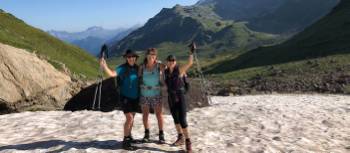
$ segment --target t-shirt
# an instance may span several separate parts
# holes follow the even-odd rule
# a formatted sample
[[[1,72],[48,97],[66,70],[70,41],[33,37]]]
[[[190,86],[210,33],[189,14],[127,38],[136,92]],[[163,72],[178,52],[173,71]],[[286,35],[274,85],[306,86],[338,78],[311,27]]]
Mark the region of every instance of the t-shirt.
[[[120,89],[120,93],[121,95],[129,98],[136,99],[139,97],[139,88],[137,67],[135,66],[132,67],[128,65],[124,64],[117,67],[116,66],[116,71],[119,78],[120,76],[120,85],[119,83]],[[127,76],[125,73],[127,73],[128,72]]]

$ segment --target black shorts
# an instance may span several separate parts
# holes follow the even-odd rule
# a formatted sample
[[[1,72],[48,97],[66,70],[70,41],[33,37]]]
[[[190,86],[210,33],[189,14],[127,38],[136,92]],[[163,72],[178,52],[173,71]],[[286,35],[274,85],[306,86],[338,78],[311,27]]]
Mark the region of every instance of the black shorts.
[[[130,98],[123,96],[122,95],[120,100],[122,108],[122,109],[124,113],[134,113],[139,111],[140,109],[139,102],[139,98],[135,99]]]

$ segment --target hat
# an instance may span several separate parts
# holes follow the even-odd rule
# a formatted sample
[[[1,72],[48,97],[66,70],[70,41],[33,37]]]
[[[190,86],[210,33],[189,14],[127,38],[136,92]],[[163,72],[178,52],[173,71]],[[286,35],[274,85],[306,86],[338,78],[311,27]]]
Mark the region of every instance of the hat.
[[[172,60],[176,60],[176,57],[174,55],[170,55],[165,59],[168,61]]]
[[[128,51],[127,49],[123,56],[124,58],[128,56],[138,57],[136,58],[140,57],[132,50],[128,49]]]

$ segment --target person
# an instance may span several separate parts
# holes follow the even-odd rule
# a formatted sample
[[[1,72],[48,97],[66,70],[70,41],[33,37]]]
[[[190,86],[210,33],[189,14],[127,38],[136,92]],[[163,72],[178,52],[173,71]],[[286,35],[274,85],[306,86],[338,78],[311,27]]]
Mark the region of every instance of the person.
[[[173,55],[169,55],[166,60],[167,60],[167,67],[165,70],[165,82],[167,86],[168,96],[168,102],[171,113],[174,120],[176,129],[178,134],[177,140],[172,144],[176,146],[182,146],[185,142],[187,152],[192,152],[191,142],[189,134],[187,121],[186,116],[186,110],[185,91],[184,82],[183,78],[187,71],[193,64],[193,52],[195,51],[196,47],[195,43],[192,43],[189,56],[188,63],[182,66],[178,66],[176,62],[176,57]]]
[[[145,134],[142,140],[144,142],[150,142],[150,128],[148,119],[151,107],[155,110],[156,117],[158,121],[159,135],[159,139],[158,143],[163,144],[165,143],[163,128],[163,122],[162,110],[163,106],[161,94],[161,89],[162,83],[164,79],[163,75],[165,66],[157,61],[157,50],[154,48],[149,48],[146,52],[146,56],[143,63],[140,67],[139,76],[141,92],[140,99],[142,109],[143,117],[143,122],[145,130]]]
[[[134,148],[131,144],[133,140],[131,133],[135,114],[138,110],[139,106],[139,92],[138,71],[139,67],[136,63],[138,56],[135,52],[131,50],[127,50],[123,56],[127,60],[123,65],[117,66],[115,70],[111,70],[106,63],[105,59],[101,58],[100,61],[100,65],[109,77],[117,77],[119,88],[120,86],[120,98],[121,106],[125,116],[126,120],[124,124],[124,131],[123,148],[127,150],[135,150],[135,146]]]

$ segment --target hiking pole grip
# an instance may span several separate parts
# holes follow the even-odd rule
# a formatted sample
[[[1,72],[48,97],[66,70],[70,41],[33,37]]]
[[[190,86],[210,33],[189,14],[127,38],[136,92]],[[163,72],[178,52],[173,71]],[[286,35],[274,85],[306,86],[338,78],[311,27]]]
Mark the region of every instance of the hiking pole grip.
[[[100,60],[102,58],[106,58],[104,57],[108,58],[108,47],[105,43],[101,48],[101,50],[99,56]]]
[[[197,48],[195,42],[193,41],[192,43],[187,46],[190,48],[190,53],[193,54],[196,50]]]

